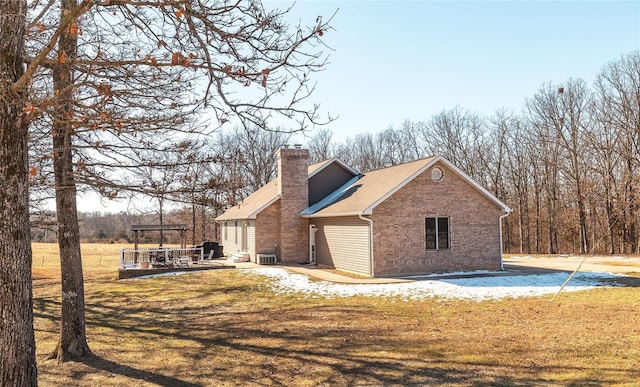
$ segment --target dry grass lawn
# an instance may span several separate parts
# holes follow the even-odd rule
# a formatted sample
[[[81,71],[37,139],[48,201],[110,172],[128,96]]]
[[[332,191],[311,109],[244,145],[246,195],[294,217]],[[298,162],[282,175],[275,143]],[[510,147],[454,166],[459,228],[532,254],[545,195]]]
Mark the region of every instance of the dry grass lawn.
[[[94,354],[83,361],[60,364],[42,359],[55,347],[60,311],[60,274],[56,246],[48,244],[34,244],[34,309],[40,386],[210,386],[293,385],[297,386],[386,385],[515,385],[632,385],[640,383],[640,280],[630,279],[628,287],[563,294],[551,304],[544,298],[475,302],[434,299],[406,302],[394,299],[358,297],[342,299],[308,298],[296,295],[276,296],[269,291],[265,279],[237,270],[217,270],[138,280],[117,281],[118,251],[121,245],[83,245],[89,344]]]

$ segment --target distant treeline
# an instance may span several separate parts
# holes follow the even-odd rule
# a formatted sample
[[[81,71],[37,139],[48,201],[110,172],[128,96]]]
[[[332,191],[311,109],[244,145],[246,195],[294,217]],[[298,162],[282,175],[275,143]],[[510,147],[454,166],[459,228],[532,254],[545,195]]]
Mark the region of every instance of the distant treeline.
[[[158,214],[130,214],[125,212],[117,213],[109,213],[96,212],[92,213],[79,213],[79,225],[81,241],[85,243],[134,243],[134,234],[131,230],[131,225],[148,224],[158,224]],[[39,216],[37,221],[32,222],[31,232],[33,242],[57,242],[54,213],[50,213]],[[159,232],[138,232],[139,243],[150,244],[159,244],[160,240]],[[172,211],[165,215],[165,224],[185,224],[184,213],[180,211]],[[163,236],[163,244],[180,244],[180,236],[178,231],[164,231]],[[200,244],[202,239],[192,240],[192,233],[188,231],[187,244]],[[45,221],[48,215],[49,220]]]

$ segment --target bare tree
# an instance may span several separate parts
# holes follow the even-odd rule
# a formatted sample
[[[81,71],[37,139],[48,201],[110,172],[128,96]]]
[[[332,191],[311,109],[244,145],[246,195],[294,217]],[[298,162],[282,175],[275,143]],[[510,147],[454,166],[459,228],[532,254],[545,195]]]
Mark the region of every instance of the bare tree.
[[[317,131],[312,138],[308,141],[307,146],[309,150],[310,154],[310,163],[317,163],[322,161],[327,160],[333,157],[332,150],[332,138],[333,134],[331,130],[324,128]]]
[[[32,3],[28,32],[29,39],[27,69],[18,82],[19,86],[33,85],[28,108],[36,127],[51,129],[53,164],[63,279],[63,299],[60,342],[52,355],[62,361],[89,353],[84,330],[84,298],[75,198],[78,184],[95,184],[105,195],[114,196],[126,186],[118,178],[118,168],[134,168],[141,150],[162,148],[156,141],[159,131],[166,133],[179,130],[191,133],[199,127],[190,124],[196,111],[205,109],[216,118],[215,128],[235,119],[242,125],[270,129],[273,121],[283,118],[296,123],[294,130],[303,130],[318,122],[318,106],[306,101],[313,89],[310,74],[324,67],[325,59],[318,47],[321,36],[331,28],[320,17],[309,27],[299,26],[292,31],[283,20],[288,10],[267,10],[257,1],[221,2],[160,1],[156,2],[67,0],[43,1]]]
[[[601,115],[609,111],[609,107],[600,105],[607,102],[597,100],[597,96],[591,107],[592,111],[594,130],[588,132],[587,145],[593,155],[594,161],[593,172],[600,183],[594,185],[593,190],[600,203],[604,202],[605,230],[607,248],[603,249],[612,254],[616,253],[617,237],[618,223],[619,205],[618,194],[621,190],[618,176],[621,176],[622,157],[616,151],[617,145],[621,140],[605,115]],[[597,243],[595,237],[593,243]]]
[[[194,245],[197,243],[198,236],[202,241],[207,241],[207,220],[208,208],[211,207],[215,210],[217,204],[210,192],[217,189],[223,189],[219,185],[220,181],[210,174],[210,164],[214,162],[208,153],[211,147],[210,142],[203,142],[197,144],[192,151],[187,157],[190,161],[179,168],[179,181],[180,187],[176,200],[189,205],[190,209],[191,237]],[[200,228],[200,234],[198,235],[197,229]]]
[[[603,79],[599,77],[596,82],[596,89],[591,107],[594,129],[588,133],[588,144],[594,156],[594,172],[601,183],[595,186],[596,192],[602,202],[604,201],[605,220],[607,241],[607,251],[612,254],[616,253],[618,247],[623,241],[618,239],[618,234],[624,234],[624,224],[620,221],[621,211],[624,207],[623,194],[625,188],[621,187],[625,162],[620,149],[626,148],[622,144],[625,140],[624,132],[619,130],[612,120],[611,113],[615,108],[611,106],[612,100],[606,96],[606,89],[602,83]],[[624,246],[619,250],[624,252]]]
[[[527,117],[535,133],[538,146],[533,157],[539,160],[542,174],[538,181],[543,184],[545,205],[547,217],[546,221],[548,253],[555,254],[559,253],[560,203],[560,171],[559,173],[561,154],[560,142],[558,138],[559,133],[555,129],[559,124],[560,118],[557,114],[557,87],[550,85],[545,85],[526,104],[528,112]]]
[[[193,153],[191,152],[193,144],[188,141],[182,141],[178,144],[170,142],[166,143],[166,148],[162,149],[158,152],[154,151],[144,152],[140,154],[141,158],[137,169],[132,171],[131,179],[128,184],[133,195],[137,195],[142,194],[153,198],[158,204],[156,213],[158,217],[158,221],[160,225],[164,225],[165,207],[168,201],[173,201],[183,189],[183,184],[181,171],[180,167],[184,167],[194,161],[192,157]],[[160,229],[159,238],[159,245],[162,246],[164,241],[164,234],[162,229]]]
[[[380,144],[372,133],[365,133],[363,134],[359,134],[355,136],[352,151],[356,158],[354,164],[359,171],[365,172],[375,170],[385,166],[381,156]]]
[[[640,195],[638,191],[640,184],[640,113],[640,51],[634,51],[606,65],[598,75],[595,84],[597,117],[601,127],[611,130],[616,133],[617,140],[615,149],[621,158],[623,168],[619,177],[622,181],[624,189],[620,193],[621,203],[619,208],[622,226],[623,242],[621,251],[640,253],[640,222],[637,217],[640,210]]]
[[[245,184],[244,185],[254,191],[266,184],[275,177],[277,169],[277,150],[289,142],[291,135],[282,130],[266,132],[254,127],[249,129],[245,128],[236,128],[231,135],[230,141],[235,144],[239,158],[239,161],[242,166]]]
[[[409,161],[406,150],[407,148],[402,135],[403,133],[394,129],[392,125],[378,134],[376,138],[378,143],[379,150],[380,164],[387,166],[391,166],[403,163]]]
[[[483,178],[478,171],[479,152],[481,152],[481,146],[485,129],[484,119],[475,113],[466,110],[458,105],[452,109],[443,111],[433,116],[421,129],[420,135],[430,154],[439,154],[454,162],[473,178]]]
[[[478,157],[481,166],[486,172],[484,173],[487,186],[497,197],[503,198],[505,194],[505,188],[504,177],[506,166],[508,133],[513,127],[518,125],[518,118],[514,117],[512,113],[504,109],[499,109],[490,120],[490,124],[486,130],[487,132],[483,142],[479,144],[481,148],[478,153]]]
[[[354,140],[348,137],[343,142],[333,145],[333,156],[338,158],[349,165],[357,169],[359,167],[356,163],[356,156],[354,152]]]
[[[583,80],[577,79],[569,79],[565,86],[557,88],[559,101],[557,114],[559,118],[556,125],[562,145],[566,153],[566,174],[572,183],[572,189],[578,209],[578,220],[580,231],[580,253],[590,253],[590,236],[588,231],[585,187],[587,175],[587,168],[592,167],[586,163],[589,159],[586,153],[588,149],[585,145],[585,135],[588,125],[587,108],[590,102],[590,95]]]
[[[57,39],[57,56],[64,59],[52,68],[53,87],[57,92],[52,112],[52,137],[56,208],[58,228],[58,241],[62,272],[62,290],[63,298],[59,340],[56,348],[49,357],[65,361],[90,353],[86,338],[84,287],[76,197],[76,180],[74,174],[72,135],[73,136],[72,118],[74,114],[74,90],[75,76],[71,61],[77,59],[78,33],[71,30],[74,22],[69,22]],[[60,6],[62,14],[60,18],[65,19],[65,14],[73,14],[79,12],[76,0],[61,0]]]
[[[406,119],[401,124],[399,129],[395,129],[400,132],[400,136],[403,147],[403,159],[408,160],[415,160],[430,156],[432,155],[428,153],[428,147],[424,140],[419,137],[426,124],[423,122],[416,122]]]
[[[533,182],[530,176],[532,175],[532,164],[530,152],[531,146],[528,135],[529,131],[520,117],[508,117],[498,113],[495,124],[502,126],[505,130],[505,179],[508,184],[503,190],[511,193],[510,198],[515,205],[515,215],[518,219],[518,252],[523,253],[532,254],[531,238],[530,205],[529,201],[531,186]]]
[[[27,149],[28,125],[26,117],[30,110],[25,110],[27,97],[25,85],[18,82],[23,74],[24,37],[27,3],[22,0],[3,1],[0,13],[0,178],[4,184],[0,194],[0,346],[0,386],[37,386],[37,374],[33,325],[33,304],[31,267],[32,259],[28,204],[28,156]]]

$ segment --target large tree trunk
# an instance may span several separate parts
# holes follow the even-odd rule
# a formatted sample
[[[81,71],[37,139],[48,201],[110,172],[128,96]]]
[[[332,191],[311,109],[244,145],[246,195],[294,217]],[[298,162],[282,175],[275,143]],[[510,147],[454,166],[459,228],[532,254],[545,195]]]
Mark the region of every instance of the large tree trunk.
[[[74,176],[73,153],[73,128],[70,121],[73,116],[73,92],[74,76],[70,63],[60,63],[53,70],[54,87],[59,92],[53,126],[54,172],[59,245],[61,264],[62,292],[62,304],[60,338],[57,346],[49,358],[56,358],[60,361],[66,361],[78,358],[90,352],[86,339],[84,286],[76,198],[76,185]],[[76,57],[77,49],[77,36],[67,32],[60,37],[58,44],[59,50],[58,55],[71,59]],[[76,5],[76,0],[62,0],[62,10],[72,10]]]
[[[53,140],[54,148],[62,151],[54,156],[54,169],[56,193],[56,207],[58,227],[58,240],[61,263],[62,293],[62,305],[60,335],[58,344],[50,358],[56,358],[60,361],[66,361],[78,358],[90,352],[86,339],[84,287],[76,199],[76,188],[73,173],[73,167],[71,147],[71,136],[70,129],[62,127],[66,125],[54,125],[54,136]]]
[[[11,0],[3,3],[0,13],[0,178],[3,186],[0,192],[0,386],[37,386],[37,374],[33,325],[33,309],[31,265],[32,259],[28,204],[28,164],[27,149],[28,125],[26,121],[25,100],[25,90],[12,90],[12,86],[23,75],[23,54],[25,27],[26,0]]]

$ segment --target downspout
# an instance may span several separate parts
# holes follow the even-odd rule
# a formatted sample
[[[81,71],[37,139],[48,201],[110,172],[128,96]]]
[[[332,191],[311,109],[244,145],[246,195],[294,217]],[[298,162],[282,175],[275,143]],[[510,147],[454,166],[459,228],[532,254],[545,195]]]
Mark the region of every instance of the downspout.
[[[373,257],[373,223],[372,219],[364,217],[362,212],[358,214],[359,218],[369,223],[369,243],[370,265],[370,272],[371,278],[375,278],[374,260]]]
[[[499,219],[499,234],[500,254],[500,270],[504,272],[503,259],[503,247],[502,226],[502,219],[509,215],[510,213],[511,212],[506,212],[506,213],[500,216]]]

